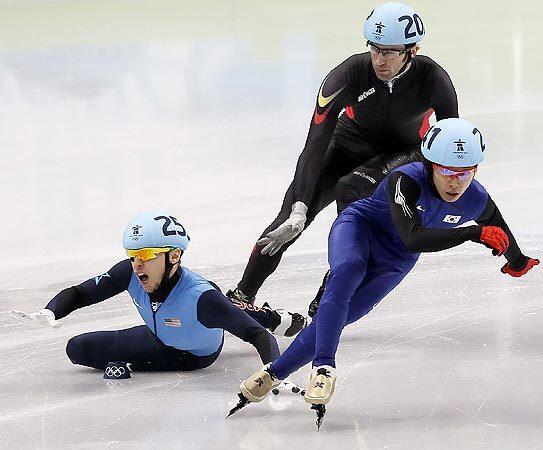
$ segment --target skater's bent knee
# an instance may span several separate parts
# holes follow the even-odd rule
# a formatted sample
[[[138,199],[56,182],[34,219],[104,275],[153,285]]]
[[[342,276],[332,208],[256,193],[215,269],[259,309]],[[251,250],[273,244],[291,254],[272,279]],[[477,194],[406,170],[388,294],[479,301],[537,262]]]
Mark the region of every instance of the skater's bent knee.
[[[337,303],[346,304],[351,296],[357,288],[363,277],[365,263],[363,259],[354,255],[332,269],[331,269],[329,278],[323,298],[327,298]]]
[[[72,362],[74,364],[86,365],[86,361],[88,360],[88,354],[87,356],[84,343],[84,339],[83,335],[79,335],[71,338],[68,342],[66,348],[66,353],[69,358]]]

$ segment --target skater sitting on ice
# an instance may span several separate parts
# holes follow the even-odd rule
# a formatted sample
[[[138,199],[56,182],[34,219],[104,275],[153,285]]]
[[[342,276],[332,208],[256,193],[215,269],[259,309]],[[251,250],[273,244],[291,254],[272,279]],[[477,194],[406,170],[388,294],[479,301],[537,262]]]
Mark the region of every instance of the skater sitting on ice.
[[[336,378],[336,354],[342,329],[365,315],[399,283],[411,271],[422,252],[435,252],[454,247],[468,241],[478,242],[490,248],[495,256],[504,255],[507,261],[500,271],[519,278],[540,262],[522,253],[496,205],[481,185],[474,178],[479,163],[483,161],[485,148],[481,132],[466,120],[451,118],[438,121],[425,135],[421,147],[425,161],[407,164],[393,171],[383,180],[370,198],[354,202],[341,213],[333,224],[329,237],[328,256],[330,268],[330,277],[314,321],[302,331],[279,358],[242,382],[239,407],[250,402],[259,402],[282,380],[306,364],[312,361],[312,368],[304,399],[317,410],[319,426],[334,389]],[[457,226],[473,220],[478,224],[464,227]]]
[[[77,309],[106,300],[124,291],[128,291],[145,324],[122,330],[92,332],[73,337],[67,342],[66,353],[73,363],[104,370],[109,362],[118,361],[131,370],[164,370],[187,371],[208,367],[216,360],[222,350],[224,330],[253,345],[258,352],[263,363],[268,363],[280,356],[275,338],[266,331],[265,326],[282,335],[293,335],[306,325],[305,319],[299,314],[274,311],[268,307],[258,307],[236,304],[222,294],[215,285],[181,265],[181,258],[189,243],[189,237],[184,227],[170,213],[152,212],[138,215],[129,224],[124,233],[124,246],[129,259],[119,262],[106,273],[61,291],[39,312],[27,314],[20,311],[12,311],[12,315],[22,320],[58,327],[58,321]]]

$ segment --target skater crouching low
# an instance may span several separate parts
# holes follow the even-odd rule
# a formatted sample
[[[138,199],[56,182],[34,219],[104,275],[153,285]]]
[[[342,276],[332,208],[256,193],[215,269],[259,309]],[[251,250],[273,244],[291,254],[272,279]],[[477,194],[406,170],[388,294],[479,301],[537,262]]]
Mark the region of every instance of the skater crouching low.
[[[381,183],[371,197],[352,203],[336,219],[329,234],[328,254],[330,274],[317,315],[312,323],[302,331],[279,358],[242,382],[240,386],[241,394],[246,400],[256,402],[262,400],[277,383],[311,361],[312,368],[304,399],[317,410],[319,426],[336,383],[335,356],[343,327],[360,319],[401,282],[414,266],[422,252],[436,252],[457,246],[468,241],[480,243],[491,249],[494,256],[504,255],[508,262],[501,268],[501,272],[518,278],[540,262],[522,253],[496,205],[481,184],[474,179],[479,163],[483,162],[485,146],[481,132],[466,120],[452,118],[439,121],[426,133],[421,145],[425,161],[407,164],[390,173]],[[478,225],[459,227],[459,225],[474,220]]]

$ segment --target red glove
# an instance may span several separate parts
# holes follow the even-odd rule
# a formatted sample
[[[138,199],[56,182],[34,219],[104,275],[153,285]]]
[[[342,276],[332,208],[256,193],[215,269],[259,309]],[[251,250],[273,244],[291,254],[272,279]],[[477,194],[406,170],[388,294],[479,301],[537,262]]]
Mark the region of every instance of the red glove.
[[[509,262],[504,265],[501,269],[501,273],[508,274],[514,277],[520,277],[525,274],[533,267],[539,264],[541,262],[537,259],[534,259],[526,256],[526,261],[524,265],[519,268],[512,268]]]
[[[501,228],[493,226],[483,226],[480,238],[480,240],[484,245],[493,250],[492,253],[495,256],[501,256],[507,249],[509,245],[509,239],[507,235]]]

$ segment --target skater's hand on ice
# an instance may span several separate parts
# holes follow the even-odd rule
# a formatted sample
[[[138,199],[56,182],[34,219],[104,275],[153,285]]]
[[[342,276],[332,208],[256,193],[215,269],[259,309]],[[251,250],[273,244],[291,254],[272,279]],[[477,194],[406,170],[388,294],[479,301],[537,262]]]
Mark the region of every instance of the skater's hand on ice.
[[[307,206],[302,202],[297,202],[292,205],[292,212],[287,220],[274,230],[269,232],[265,237],[257,241],[257,245],[265,247],[261,251],[262,254],[268,254],[272,256],[277,253],[282,246],[293,239],[303,231],[306,220]]]
[[[480,240],[484,245],[493,250],[492,253],[495,256],[500,256],[504,254],[507,249],[509,245],[509,239],[507,235],[501,228],[493,226],[483,226],[480,238]]]
[[[10,315],[14,318],[26,324],[31,324],[43,327],[48,327],[59,328],[61,325],[61,323],[55,319],[54,313],[50,310],[46,309],[43,309],[37,312],[27,313],[22,311],[14,310],[10,311]]]
[[[513,268],[508,261],[501,269],[501,273],[508,274],[514,277],[520,277],[524,275],[533,267],[539,264],[541,262],[537,259],[531,258],[529,257],[525,257],[525,261],[522,266]]]

